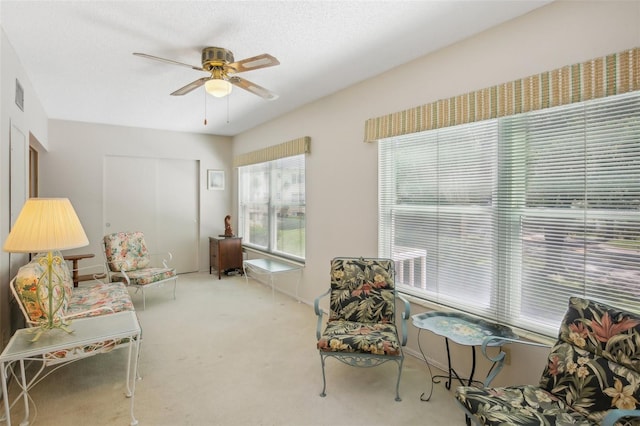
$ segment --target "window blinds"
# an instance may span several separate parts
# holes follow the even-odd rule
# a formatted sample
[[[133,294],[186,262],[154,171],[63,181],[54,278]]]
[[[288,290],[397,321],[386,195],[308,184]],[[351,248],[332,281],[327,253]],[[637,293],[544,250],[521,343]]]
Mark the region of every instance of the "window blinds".
[[[514,160],[523,159],[524,168],[518,166],[518,185],[513,186],[515,193],[521,194],[515,208],[506,207],[504,214],[519,221],[521,259],[519,288],[510,288],[508,276],[503,278],[506,291],[497,303],[506,305],[515,295],[517,302],[505,317],[537,325],[542,329],[555,327],[566,308],[566,300],[570,294],[591,297],[631,311],[640,310],[640,93],[636,92],[576,105],[539,112],[504,120],[504,134],[512,134],[517,141],[507,149]],[[499,254],[508,262],[509,249]]]
[[[397,279],[403,291],[508,324],[551,336],[555,335],[569,296],[578,295],[595,298],[629,310],[640,311],[640,91],[626,94],[469,124],[380,140],[379,146],[379,254],[396,259]]]
[[[380,142],[379,169],[380,255],[398,260],[396,267],[398,283],[406,285],[407,291],[450,306],[465,307],[486,315],[492,315],[494,307],[490,300],[494,271],[492,265],[492,241],[494,230],[492,206],[497,176],[497,125],[495,120],[487,121],[384,140]]]
[[[239,229],[244,245],[300,261],[305,258],[306,210],[305,181],[305,155],[301,154],[255,164],[239,167]]]

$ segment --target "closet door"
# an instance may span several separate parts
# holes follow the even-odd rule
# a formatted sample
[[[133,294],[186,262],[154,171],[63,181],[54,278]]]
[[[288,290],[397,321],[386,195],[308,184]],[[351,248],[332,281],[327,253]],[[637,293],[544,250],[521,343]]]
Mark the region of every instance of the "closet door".
[[[143,231],[149,251],[153,253],[171,252],[173,256],[172,264],[179,273],[193,272],[198,270],[198,231],[199,227],[198,212],[199,201],[198,194],[198,162],[194,160],[182,160],[116,156],[106,156],[105,160],[104,173],[104,233],[124,231]]]

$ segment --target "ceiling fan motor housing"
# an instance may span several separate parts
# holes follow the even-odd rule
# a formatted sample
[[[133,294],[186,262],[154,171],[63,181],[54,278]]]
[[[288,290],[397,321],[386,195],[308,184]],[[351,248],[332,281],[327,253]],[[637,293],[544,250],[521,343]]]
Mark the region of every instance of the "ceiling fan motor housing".
[[[202,67],[205,69],[210,71],[213,67],[220,67],[226,64],[233,63],[234,61],[234,57],[232,52],[226,49],[217,47],[207,47],[202,50]]]

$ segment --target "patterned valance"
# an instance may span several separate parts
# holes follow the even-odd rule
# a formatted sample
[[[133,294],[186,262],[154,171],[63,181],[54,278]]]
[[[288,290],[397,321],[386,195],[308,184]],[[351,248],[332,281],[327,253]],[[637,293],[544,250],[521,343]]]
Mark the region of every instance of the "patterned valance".
[[[273,146],[268,147],[263,149],[242,154],[235,157],[232,166],[237,167],[269,161],[310,152],[310,144],[311,138],[306,136]]]
[[[640,48],[635,48],[582,63],[567,66],[547,72],[446,99],[442,99],[429,104],[375,118],[368,119],[365,124],[365,142],[371,142],[384,138],[501,117],[614,95],[632,91],[640,90]]]

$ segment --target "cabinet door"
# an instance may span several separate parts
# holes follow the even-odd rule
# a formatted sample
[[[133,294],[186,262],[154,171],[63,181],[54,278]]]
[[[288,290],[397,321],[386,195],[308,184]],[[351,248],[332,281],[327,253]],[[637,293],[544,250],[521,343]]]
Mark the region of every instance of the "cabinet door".
[[[242,259],[241,238],[227,238],[219,240],[219,253],[222,270],[237,268],[242,268]]]
[[[212,272],[212,268],[216,270],[218,270],[218,250],[219,246],[218,244],[218,240],[215,239],[210,237],[209,240],[209,265],[210,273]]]
[[[219,246],[220,252],[219,254],[220,258],[220,262],[222,270],[224,270],[233,267],[231,262],[232,258],[233,244],[233,239],[224,239],[219,241]]]

